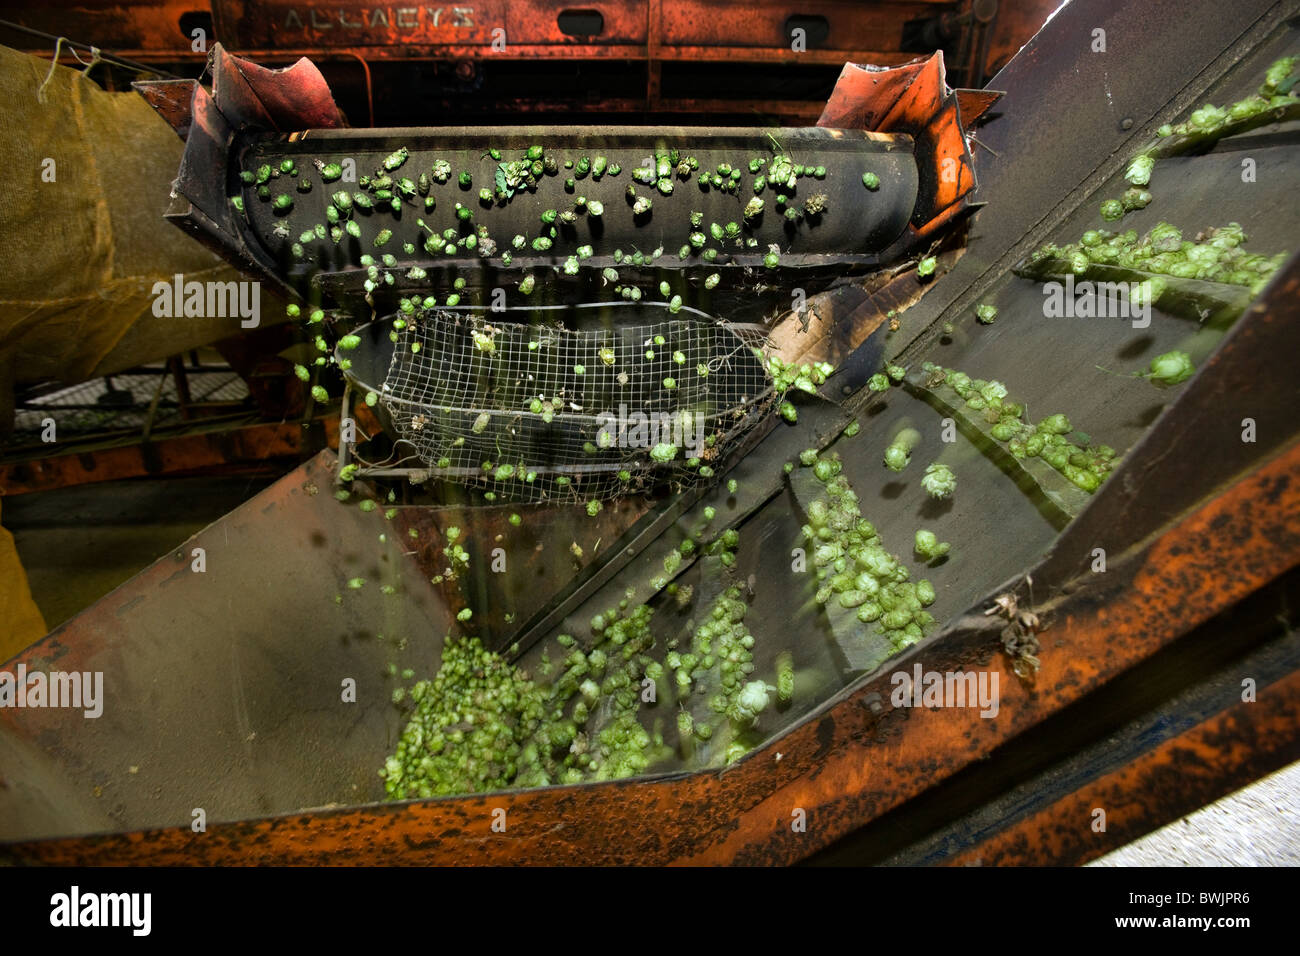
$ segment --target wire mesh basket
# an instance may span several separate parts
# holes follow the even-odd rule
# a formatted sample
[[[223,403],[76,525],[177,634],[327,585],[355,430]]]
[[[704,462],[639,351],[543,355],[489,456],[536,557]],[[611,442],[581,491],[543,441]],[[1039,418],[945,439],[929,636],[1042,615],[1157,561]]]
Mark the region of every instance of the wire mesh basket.
[[[409,445],[435,476],[481,488],[495,498],[527,502],[557,498],[595,500],[641,490],[666,479],[684,484],[713,478],[717,467],[777,405],[763,355],[768,336],[761,326],[728,324],[687,308],[674,315],[662,305],[662,321],[625,325],[610,319],[618,313],[605,303],[529,310],[533,321],[520,323],[485,311],[432,309],[394,320],[395,341],[381,397],[399,441]]]

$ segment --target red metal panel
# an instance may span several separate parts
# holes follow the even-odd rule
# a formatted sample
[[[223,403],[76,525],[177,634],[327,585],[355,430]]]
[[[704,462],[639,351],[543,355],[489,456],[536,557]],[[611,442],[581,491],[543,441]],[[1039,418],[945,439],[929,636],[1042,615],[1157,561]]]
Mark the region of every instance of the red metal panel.
[[[313,0],[159,0],[127,4],[94,0],[76,5],[57,3],[35,8],[2,9],[4,17],[53,35],[68,34],[70,16],[78,37],[118,54],[146,61],[201,59],[217,40],[249,57],[347,55],[360,50],[370,59],[466,59],[495,55],[504,59],[628,57],[634,59],[766,62],[776,60],[807,65],[857,59],[880,63],[902,63],[911,55],[898,53],[904,21],[932,15],[946,4],[941,0],[914,0],[869,4],[838,0],[826,0],[814,9],[775,0],[751,2],[692,0],[669,4],[604,0],[463,0],[459,2],[379,4],[355,0],[333,3]],[[826,17],[828,28],[826,39],[797,54],[791,50],[784,25],[792,15]],[[566,11],[595,11],[603,21],[598,35],[568,35],[560,28],[559,16]],[[202,49],[193,50],[191,33],[181,30],[181,19],[210,13],[213,27]],[[41,41],[18,35],[21,49],[42,50]],[[658,18],[653,38],[650,29],[653,16]]]

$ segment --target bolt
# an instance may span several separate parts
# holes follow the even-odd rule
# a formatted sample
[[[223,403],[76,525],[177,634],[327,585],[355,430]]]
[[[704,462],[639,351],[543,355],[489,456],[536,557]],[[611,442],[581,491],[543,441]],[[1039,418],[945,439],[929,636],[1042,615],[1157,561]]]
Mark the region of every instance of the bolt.
[[[1127,118],[1127,117],[1122,120],[1121,125],[1121,129],[1126,131],[1132,128],[1133,124],[1132,118]]]

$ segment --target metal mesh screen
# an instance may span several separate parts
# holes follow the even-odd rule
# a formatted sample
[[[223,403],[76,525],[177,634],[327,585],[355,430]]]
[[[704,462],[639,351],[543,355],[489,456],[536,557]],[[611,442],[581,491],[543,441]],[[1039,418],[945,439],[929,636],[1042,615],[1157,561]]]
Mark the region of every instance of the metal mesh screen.
[[[428,310],[402,319],[381,396],[398,434],[437,475],[482,488],[503,499],[529,501],[556,498],[600,499],[640,489],[667,478],[684,483],[711,478],[716,465],[743,440],[743,435],[776,407],[761,351],[767,341],[765,329],[702,319],[676,318],[654,324],[618,325],[582,332],[556,324],[528,324],[445,310]]]

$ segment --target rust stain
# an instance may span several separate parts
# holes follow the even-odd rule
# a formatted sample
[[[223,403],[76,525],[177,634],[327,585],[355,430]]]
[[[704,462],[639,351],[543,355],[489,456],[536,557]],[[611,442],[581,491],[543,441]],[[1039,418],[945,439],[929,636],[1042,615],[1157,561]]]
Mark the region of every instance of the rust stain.
[[[1078,865],[1099,857],[1169,821],[1218,799],[1224,792],[1246,784],[1300,757],[1300,673],[1293,673],[1263,689],[1256,702],[1241,703],[1164,742],[1127,765],[1098,779],[946,861],[948,865]],[[1092,827],[1095,808],[1105,810],[1106,831],[1096,832]]]

